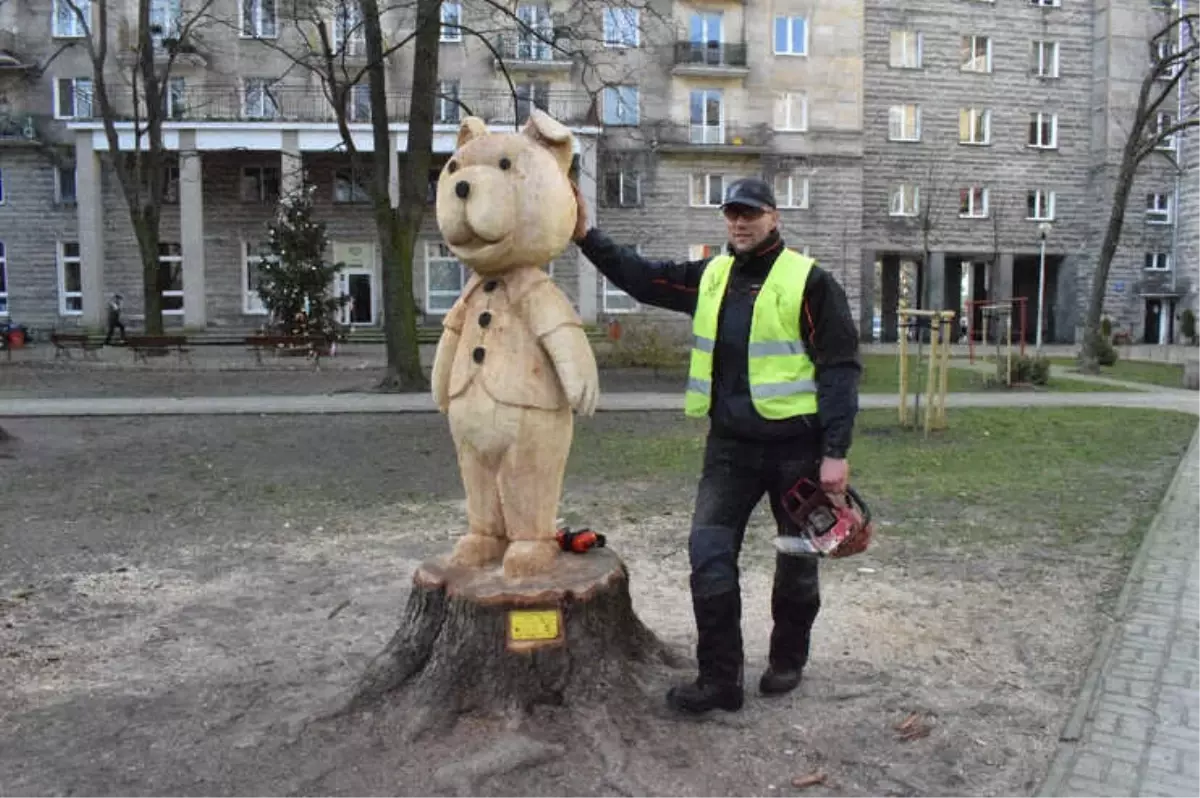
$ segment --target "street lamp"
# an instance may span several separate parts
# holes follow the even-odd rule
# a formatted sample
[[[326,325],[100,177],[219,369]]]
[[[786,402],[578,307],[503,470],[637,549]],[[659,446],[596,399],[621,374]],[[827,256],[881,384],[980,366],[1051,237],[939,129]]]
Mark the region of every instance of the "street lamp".
[[[1042,352],[1045,285],[1045,250],[1046,240],[1052,228],[1050,222],[1042,222],[1038,227],[1040,242],[1040,255],[1038,301],[1036,325],[1036,353],[1040,356]]]

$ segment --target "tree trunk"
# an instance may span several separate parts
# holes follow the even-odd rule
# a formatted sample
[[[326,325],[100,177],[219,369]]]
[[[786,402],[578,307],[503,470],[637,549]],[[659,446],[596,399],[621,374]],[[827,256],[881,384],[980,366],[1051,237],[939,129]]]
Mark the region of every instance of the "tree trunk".
[[[1109,272],[1121,236],[1127,204],[1139,164],[1136,153],[1141,136],[1142,126],[1136,124],[1124,148],[1107,229],[1091,286],[1088,309],[1085,321],[1084,339],[1079,358],[1080,372],[1094,374],[1099,374],[1098,354],[1102,345],[1101,322]],[[1139,107],[1138,119],[1145,116]]]
[[[391,209],[389,187],[391,149],[387,115],[383,42],[377,0],[362,0],[374,139],[375,182],[373,187],[377,233],[382,249],[385,339],[387,356],[387,369],[380,387],[386,390],[424,391],[429,387],[420,360],[413,287],[414,251],[426,203],[427,177],[432,159],[433,115],[436,95],[440,29],[440,3],[436,0],[418,0],[413,73],[406,152],[400,183],[399,210]]]
[[[144,333],[148,335],[163,335],[162,296],[162,275],[159,260],[159,226],[157,217],[153,214],[130,212],[142,264],[142,278],[144,317]]]
[[[683,659],[664,646],[641,622],[632,608],[627,569],[609,549],[595,549],[585,554],[561,553],[555,570],[546,576],[516,581],[506,580],[500,566],[478,569],[448,567],[444,557],[424,563],[415,572],[403,623],[385,648],[369,665],[344,713],[366,712],[384,700],[397,711],[413,738],[430,729],[446,730],[462,713],[527,713],[538,705],[564,706],[594,703],[644,702],[647,698],[638,683],[639,672],[657,666],[678,666]],[[512,634],[512,614],[532,611],[560,613],[556,639],[529,640],[525,634]]]

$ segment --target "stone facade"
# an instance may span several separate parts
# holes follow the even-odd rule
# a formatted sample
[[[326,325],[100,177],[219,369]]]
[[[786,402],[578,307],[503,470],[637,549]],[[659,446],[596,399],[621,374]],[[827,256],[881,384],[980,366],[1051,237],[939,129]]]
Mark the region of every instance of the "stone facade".
[[[1053,341],[1073,339],[1100,244],[1134,89],[1146,65],[1146,41],[1164,13],[1139,0],[1067,0],[1050,7],[976,0],[893,2],[882,0],[622,0],[614,5],[637,8],[636,41],[606,41],[606,4],[553,0],[522,18],[555,33],[557,50],[516,43],[514,22],[483,0],[464,0],[458,20],[475,34],[446,35],[440,49],[440,79],[457,88],[462,109],[498,125],[513,124],[515,109],[509,82],[579,132],[581,183],[599,226],[654,258],[686,259],[701,245],[720,246],[724,227],[717,208],[693,203],[694,179],[761,175],[791,189],[793,205],[780,210],[788,244],[807,251],[842,282],[866,338],[892,323],[902,261],[931,260],[906,290],[915,302],[961,309],[962,285],[976,298],[1026,296],[1035,314],[1041,219],[1027,219],[1030,191],[1054,192],[1054,211],[1047,239],[1046,331]],[[333,201],[333,174],[347,159],[328,151],[338,141],[320,81],[290,58],[306,46],[289,19],[241,32],[241,6],[270,0],[215,0],[193,50],[177,60],[168,147],[200,170],[164,210],[161,239],[185,249],[188,313],[167,323],[242,330],[262,323],[245,296],[244,246],[262,238],[272,203],[242,198],[243,170],[302,161],[318,191],[318,211],[339,253],[348,245],[374,245],[368,206]],[[140,265],[120,186],[106,167],[95,191],[85,185],[79,206],[56,199],[54,163],[97,162],[89,148],[107,146],[95,123],[61,119],[63,81],[92,74],[83,41],[53,22],[57,0],[0,3],[0,51],[46,69],[0,70],[0,119],[32,119],[38,132],[31,144],[0,129],[0,170],[6,191],[0,214],[11,316],[37,327],[70,327],[88,318],[63,309],[58,266],[60,242],[81,241],[84,291],[97,319],[102,298],[120,290],[133,317],[141,312]],[[1176,200],[1174,166],[1154,157],[1138,173],[1105,310],[1116,326],[1144,339],[1148,294],[1160,295],[1166,312],[1195,306],[1197,275],[1197,147],[1194,135],[1181,143],[1186,171]],[[610,289],[573,246],[553,264],[553,274],[587,319],[672,316],[642,308]],[[413,50],[405,45],[387,58],[393,138],[403,155]],[[891,107],[910,104],[921,108],[917,141],[889,140]],[[247,79],[271,80],[275,119],[248,119]],[[1029,147],[1030,114],[1041,112],[1056,118],[1053,147]],[[414,27],[406,9],[384,15],[385,43],[399,45]],[[962,109],[987,112],[986,138],[960,143]],[[430,324],[438,320],[425,295],[425,248],[416,251],[414,297]],[[960,215],[961,192],[975,185],[989,193],[984,219]],[[120,50],[130,44],[131,3],[111,16],[111,40]],[[892,194],[901,184],[920,190],[920,202],[911,215],[891,213]],[[456,117],[449,102],[439,104],[440,157],[452,146]],[[1036,41],[1056,42],[1054,75],[1036,75]],[[1170,225],[1145,211],[1147,194],[1170,195]],[[1171,270],[1146,271],[1146,252],[1176,252]],[[110,85],[121,86],[129,65],[114,57],[108,72]],[[964,70],[963,37],[974,38],[976,71]],[[610,182],[623,173],[638,189],[611,197]],[[717,116],[692,125],[697,96]],[[366,59],[351,47],[345,65],[358,70]],[[113,91],[117,108],[131,110],[129,95]],[[429,213],[423,235],[436,242],[436,224]],[[614,99],[632,104],[618,114]],[[359,145],[371,145],[364,125]]]

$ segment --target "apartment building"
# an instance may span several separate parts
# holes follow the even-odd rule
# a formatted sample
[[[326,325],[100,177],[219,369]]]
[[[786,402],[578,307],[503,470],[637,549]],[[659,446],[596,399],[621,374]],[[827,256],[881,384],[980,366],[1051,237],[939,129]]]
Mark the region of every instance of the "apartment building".
[[[472,112],[499,129],[521,123],[535,104],[575,130],[580,184],[603,225],[652,256],[682,258],[707,252],[724,238],[717,205],[725,184],[739,176],[769,172],[780,191],[788,231],[821,260],[839,264],[848,278],[856,273],[861,149],[861,4],[835,1],[590,3],[577,0],[513,5],[517,22],[483,2],[443,3],[435,152],[443,160],[452,150],[460,116]],[[355,297],[350,324],[370,326],[382,321],[380,262],[367,200],[369,165],[346,156],[319,76],[296,65],[294,56],[310,46],[274,0],[213,0],[198,23],[187,0],[153,0],[156,38],[192,29],[167,81],[165,142],[172,154],[161,227],[162,290],[167,324],[193,329],[255,327],[264,314],[253,288],[255,264],[277,198],[305,180],[316,186],[317,209],[333,241],[332,257],[348,264],[340,288]],[[0,27],[11,34],[0,45],[0,114],[4,119],[0,172],[7,188],[0,214],[4,283],[0,311],[40,329],[101,322],[105,297],[121,291],[134,318],[141,312],[141,264],[118,182],[104,160],[108,146],[96,101],[80,12],[96,20],[93,0],[36,0],[27,4],[0,4]],[[417,253],[414,297],[431,324],[450,307],[466,279],[465,271],[442,245],[430,212]],[[585,319],[640,310],[630,298],[611,286],[573,248],[550,267]],[[393,162],[404,157],[411,50],[405,46],[388,58]],[[109,61],[108,79],[115,92],[128,85],[136,3],[109,1],[110,39],[120,53]],[[366,63],[355,5],[330,2],[334,45],[350,67]],[[353,91],[346,111],[360,153],[371,150],[365,85]],[[384,19],[385,39],[400,42],[414,24],[398,11]],[[133,147],[131,123],[122,123],[121,148]],[[117,100],[128,115],[134,111],[127,91]]]
[[[902,3],[868,0],[866,34],[863,295],[863,318],[874,317],[885,341],[897,336],[896,303],[902,295],[909,305],[966,310],[968,301],[1023,298],[1028,341],[1036,340],[1039,295],[1044,295],[1042,330],[1045,341],[1076,341],[1108,220],[1113,187],[1142,79],[1150,68],[1149,39],[1170,19],[1171,4],[1117,0],[920,0]],[[1175,320],[1186,304],[1195,309],[1196,215],[1179,217],[1174,157],[1182,152],[1195,175],[1195,145],[1180,136],[1159,156],[1144,162],[1128,205],[1123,238],[1112,268],[1105,311],[1115,327],[1150,343],[1173,341]],[[1195,179],[1183,199],[1185,208],[1195,207]],[[974,326],[980,327],[983,312],[974,310]],[[1178,112],[1173,101],[1163,124]],[[1015,328],[1021,324],[1020,309],[1012,315]]]
[[[895,338],[897,302],[962,309],[966,299],[1025,297],[1032,341],[1044,234],[1046,273],[1043,333],[1051,341],[1074,340],[1100,241],[1131,104],[1131,89],[1148,67],[1147,40],[1169,11],[1142,0],[567,0],[514,2],[510,16],[481,0],[443,3],[433,179],[453,147],[459,119],[471,112],[498,129],[513,129],[536,104],[572,128],[577,140],[576,174],[601,227],[651,257],[679,259],[706,256],[724,244],[719,199],[730,180],[756,173],[773,181],[780,202],[784,237],[833,272],[845,287],[866,339]],[[152,0],[157,38],[185,28],[192,31],[167,83],[166,147],[171,151],[161,235],[162,284],[168,324],[195,330],[256,328],[266,319],[253,287],[255,266],[277,198],[306,180],[316,187],[317,211],[333,240],[331,256],[347,264],[339,289],[355,297],[345,322],[369,328],[382,322],[380,261],[366,190],[370,163],[345,154],[321,77],[295,63],[312,47],[279,0],[213,0],[197,22],[193,0]],[[79,11],[94,19],[96,0],[32,0],[0,4],[0,314],[41,329],[101,323],[105,297],[121,291],[134,318],[141,312],[141,266],[123,197],[107,158]],[[1138,176],[1105,312],[1141,340],[1171,340],[1182,307],[1196,307],[1197,148],[1194,137],[1175,141],[1186,173],[1179,175],[1168,157],[1150,159]],[[416,252],[413,289],[425,323],[435,325],[459,294],[467,274],[440,242],[431,207]],[[605,281],[573,247],[549,268],[587,321],[654,314]],[[405,158],[412,51],[403,46],[387,57],[392,161]],[[126,113],[135,0],[110,0],[110,81]],[[321,0],[334,47],[351,71],[366,63],[356,6],[348,0]],[[365,84],[352,90],[345,110],[359,151],[371,152]],[[385,42],[401,43],[414,22],[399,10],[384,18]],[[121,147],[133,146],[126,122]]]

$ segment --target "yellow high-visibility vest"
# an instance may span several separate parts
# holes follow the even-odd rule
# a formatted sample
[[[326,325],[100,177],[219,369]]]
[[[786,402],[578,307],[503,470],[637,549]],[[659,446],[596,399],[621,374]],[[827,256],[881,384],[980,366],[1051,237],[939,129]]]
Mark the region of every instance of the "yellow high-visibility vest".
[[[800,318],[805,284],[815,260],[785,248],[774,262],[754,302],[749,341],[748,375],[753,405],[762,418],[777,420],[817,413],[815,367],[801,341]],[[711,408],[713,359],[720,310],[734,259],[727,253],[712,259],[705,269],[700,283],[693,323],[694,338],[685,403],[685,414],[690,417],[704,417]]]

